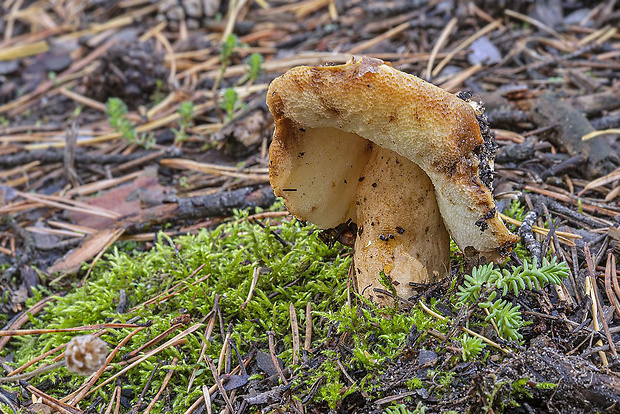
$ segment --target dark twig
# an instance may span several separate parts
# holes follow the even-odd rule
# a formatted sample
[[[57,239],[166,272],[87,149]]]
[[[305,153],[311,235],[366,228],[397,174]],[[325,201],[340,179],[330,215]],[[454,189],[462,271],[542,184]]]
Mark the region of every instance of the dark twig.
[[[615,113],[606,115],[600,118],[595,119],[591,120],[592,126],[597,130],[608,129],[620,127],[620,111]]]
[[[218,389],[225,401],[230,413],[234,413],[235,412],[233,408],[232,404],[224,387],[219,375],[218,375],[216,367],[209,355],[205,355],[205,358],[210,369],[212,373]]]
[[[256,206],[261,207],[268,207],[275,201],[275,197],[270,187],[264,187],[255,191],[246,187],[229,192],[188,198],[180,198],[176,200],[170,200],[178,203],[178,207],[177,214],[185,219],[224,216],[230,215],[234,209]]]
[[[160,360],[158,362],[152,371],[141,393],[137,402],[133,407],[131,413],[132,414],[137,414],[139,410],[143,407],[144,403],[144,398],[149,388],[155,374],[159,368],[162,364]]]
[[[541,262],[541,244],[535,237],[532,230],[532,227],[538,217],[538,213],[534,210],[532,210],[525,216],[519,229],[518,233],[521,238],[522,242],[530,254],[532,258],[536,259],[539,266]]]
[[[588,159],[582,154],[578,154],[563,161],[557,164],[552,165],[551,167],[541,173],[541,179],[545,180],[550,177],[555,176],[560,176],[567,171],[572,170],[581,166]]]
[[[570,221],[579,225],[584,225],[591,228],[599,228],[605,225],[594,218],[593,218],[567,207],[556,201],[544,196],[530,193],[529,196],[537,203],[544,203],[548,209],[567,218]]]
[[[275,334],[273,331],[269,331],[268,333],[269,351],[273,365],[277,372],[284,385],[288,384],[286,377],[279,364],[275,351],[275,347],[274,338]]]
[[[6,394],[4,390],[0,388],[0,401],[11,408],[11,409],[14,414],[18,414],[18,412],[13,403],[12,397],[11,399],[10,396]]]
[[[584,247],[584,252],[592,289],[592,298],[595,303],[596,309],[600,318],[612,355],[616,358],[618,355],[605,317],[601,303],[599,299],[597,283],[595,275],[595,265],[593,264],[591,255],[587,243]],[[595,318],[598,316],[593,313],[593,321],[596,322]],[[596,330],[597,322],[594,325]]]
[[[63,150],[51,148],[45,150],[27,151],[23,151],[13,154],[0,156],[0,167],[5,168],[12,168],[27,164],[34,161],[38,161],[42,164],[52,164],[64,162],[65,154]],[[87,153],[83,150],[78,148],[73,155],[74,161],[78,166],[101,165],[118,165],[133,161],[141,158],[148,154],[153,154],[159,151],[137,151],[130,154],[93,154]],[[170,148],[160,155],[159,158],[171,158],[182,156],[178,148]]]

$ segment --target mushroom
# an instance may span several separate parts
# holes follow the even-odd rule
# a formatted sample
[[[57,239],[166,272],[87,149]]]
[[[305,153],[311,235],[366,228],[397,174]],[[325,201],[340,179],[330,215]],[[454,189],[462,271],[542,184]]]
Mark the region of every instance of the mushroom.
[[[450,235],[467,257],[477,254],[485,261],[502,261],[518,239],[509,232],[497,214],[492,194],[494,142],[479,106],[464,97],[458,97],[416,77],[397,70],[380,60],[365,57],[339,66],[295,67],[274,80],[269,87],[267,103],[275,121],[275,131],[269,154],[270,181],[276,195],[282,197],[289,211],[300,219],[309,221],[324,229],[334,228],[342,223],[353,222],[358,226],[354,249],[354,263],[359,291],[379,304],[387,304],[392,301],[381,282],[381,272],[389,278],[397,295],[406,299],[413,294],[411,283],[430,283],[446,277],[449,272]]]

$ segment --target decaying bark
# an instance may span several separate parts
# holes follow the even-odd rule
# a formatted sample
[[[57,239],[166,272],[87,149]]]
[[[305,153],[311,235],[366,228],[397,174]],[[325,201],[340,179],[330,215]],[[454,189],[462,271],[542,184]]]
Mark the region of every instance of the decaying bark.
[[[586,141],[581,141],[583,136],[595,130],[582,112],[565,102],[550,94],[546,94],[535,100],[531,108],[531,119],[539,126],[556,125],[555,129],[550,132],[549,137],[553,144],[566,150],[572,156],[582,154],[588,158],[585,173],[590,177],[598,177],[609,173],[620,164],[620,160],[615,152],[604,139],[597,138]]]
[[[578,109],[585,113],[588,116],[592,116],[600,114],[605,111],[609,111],[620,108],[620,90],[612,90],[604,92],[579,96],[573,99],[573,105]]]
[[[554,350],[553,345],[547,337],[540,337],[532,341],[532,345],[525,354],[525,366],[534,381],[541,382],[548,382],[556,384],[555,394],[549,403],[552,407],[560,404],[581,408],[602,410],[606,412],[618,412],[620,408],[620,377],[611,373],[605,373],[583,358],[576,356],[566,356]]]
[[[252,207],[268,207],[275,201],[275,197],[270,187],[264,187],[255,191],[249,187],[239,189],[224,193],[220,193],[197,197],[181,198],[175,200],[178,204],[178,209],[175,213],[175,217],[180,217],[184,219],[223,216],[231,214],[234,209],[238,209]]]

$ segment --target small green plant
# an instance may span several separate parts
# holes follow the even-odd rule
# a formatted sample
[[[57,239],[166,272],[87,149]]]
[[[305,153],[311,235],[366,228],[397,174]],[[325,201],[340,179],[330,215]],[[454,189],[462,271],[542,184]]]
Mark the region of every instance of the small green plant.
[[[450,386],[454,378],[454,372],[449,371],[445,371],[440,374],[438,381],[438,384],[444,388],[446,388]]]
[[[423,388],[424,385],[421,379],[417,377],[412,377],[412,378],[406,381],[405,384],[410,390],[414,390]]]
[[[155,139],[153,134],[143,133],[139,134],[136,129],[134,124],[127,118],[128,109],[125,103],[120,98],[109,98],[106,104],[106,114],[108,115],[109,125],[113,128],[124,138],[130,143],[139,145],[147,149],[152,148],[155,144]]]
[[[189,101],[184,101],[180,106],[177,112],[181,115],[182,119],[181,120],[182,124],[186,125],[190,125],[192,120],[193,114],[194,106],[193,102]]]
[[[482,350],[484,349],[485,345],[480,338],[471,336],[465,333],[460,339],[462,350],[462,357],[464,361],[469,361],[475,359]]]
[[[132,129],[133,127],[129,120],[124,117],[128,114],[128,109],[126,105],[121,99],[117,98],[109,98],[106,104],[106,113],[108,116],[109,124],[124,135],[125,135],[126,130]]]
[[[557,388],[558,384],[547,382],[540,382],[536,384],[536,388],[538,389],[545,390],[549,390]]]
[[[422,402],[419,402],[414,411],[408,409],[405,404],[394,404],[389,407],[385,408],[384,414],[424,414],[427,407],[423,405]]]
[[[188,138],[187,130],[193,126],[193,115],[194,105],[191,101],[186,101],[181,104],[176,112],[182,117],[179,121],[179,129],[173,128],[172,130],[175,136],[174,141],[176,143],[184,141]]]
[[[253,53],[246,58],[245,62],[248,66],[247,71],[247,76],[253,84],[255,82],[262,71],[262,66],[264,59],[262,55],[258,53]]]
[[[239,46],[239,41],[238,37],[234,34],[230,34],[223,40],[221,44],[220,55],[220,59],[222,66],[227,67],[230,63],[230,58],[231,58],[235,48]]]
[[[222,78],[226,69],[231,63],[231,58],[235,48],[239,45],[238,37],[234,34],[230,34],[221,42],[220,47],[220,60],[221,64],[219,73],[214,83],[212,90],[214,93],[219,87]]]
[[[387,291],[391,293],[393,300],[393,307],[394,311],[398,311],[398,298],[396,290],[392,283],[391,279],[382,271],[380,273],[379,280],[380,284],[385,287]]]
[[[526,214],[525,209],[525,205],[523,205],[517,200],[513,200],[505,213],[505,215],[506,215],[522,222]]]
[[[82,112],[83,108],[81,105],[77,105],[75,108],[71,117],[74,118],[76,118],[80,116]]]
[[[221,109],[225,111],[227,116],[227,120],[230,121],[234,116],[235,111],[244,105],[239,101],[237,92],[232,88],[226,88],[223,93],[220,105]]]
[[[512,266],[512,272],[507,269],[494,269],[493,264],[484,265],[473,269],[471,275],[466,275],[464,283],[459,289],[457,306],[477,306],[482,309],[486,309],[488,313],[485,319],[494,321],[502,338],[518,341],[523,338],[519,331],[523,324],[519,305],[514,305],[502,298],[511,291],[517,296],[521,290],[530,289],[541,289],[541,285],[547,283],[561,284],[562,280],[568,275],[568,268],[564,262],[558,263],[554,258],[550,262],[543,258],[543,266],[538,269],[536,259],[530,264],[525,260],[522,266]]]
[[[341,380],[341,373],[338,367],[335,363],[328,359],[318,368],[325,380],[325,384],[319,389],[314,401],[327,403],[330,409],[335,409],[340,403],[344,397],[343,392],[348,395],[356,390],[355,386],[351,387],[347,390],[345,385]],[[334,352],[332,354],[333,358],[337,359],[338,355]]]
[[[188,182],[188,177],[184,176],[183,176],[179,178],[179,186],[180,186],[185,189],[189,189],[190,188],[190,184]]]
[[[530,390],[530,385],[529,387],[530,380],[527,378],[521,378],[512,382],[512,391],[511,393],[517,396],[524,396],[528,398],[534,398]]]
[[[151,95],[150,97],[150,101],[155,105],[159,104],[165,98],[167,94],[167,85],[164,81],[160,79],[156,79],[155,82],[155,89]]]

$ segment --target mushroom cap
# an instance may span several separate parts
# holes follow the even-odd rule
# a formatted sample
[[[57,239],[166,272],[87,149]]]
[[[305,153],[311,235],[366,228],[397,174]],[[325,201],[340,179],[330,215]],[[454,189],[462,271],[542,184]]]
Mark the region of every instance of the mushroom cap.
[[[323,174],[312,185],[325,181],[323,186],[312,187],[309,182],[303,189],[306,198],[299,209],[293,193],[301,191],[291,176],[298,166],[309,165],[309,159],[297,156],[310,148],[308,136],[319,137],[328,142],[344,137],[345,143],[340,145],[333,144],[329,151],[332,167],[342,161],[346,171],[353,177],[361,171],[368,157],[364,150],[365,140],[391,150],[415,163],[428,175],[434,186],[437,200],[446,228],[461,250],[473,248],[491,260],[496,260],[506,255],[519,238],[508,231],[496,212],[489,180],[481,176],[490,174],[492,158],[488,156],[474,108],[466,101],[412,75],[399,71],[377,59],[363,58],[343,65],[316,67],[295,67],[274,80],[269,87],[267,103],[275,120],[274,140],[270,152],[270,179],[277,196],[282,196],[293,214],[323,227],[333,227],[333,223],[324,223],[315,211],[330,208],[333,200],[337,211],[332,220],[351,218],[354,222],[355,181],[346,180],[347,188],[325,197],[313,205],[312,198],[321,195],[331,183],[340,184],[341,178],[325,170],[329,165],[320,163],[315,169]],[[318,159],[323,150],[314,150]]]

